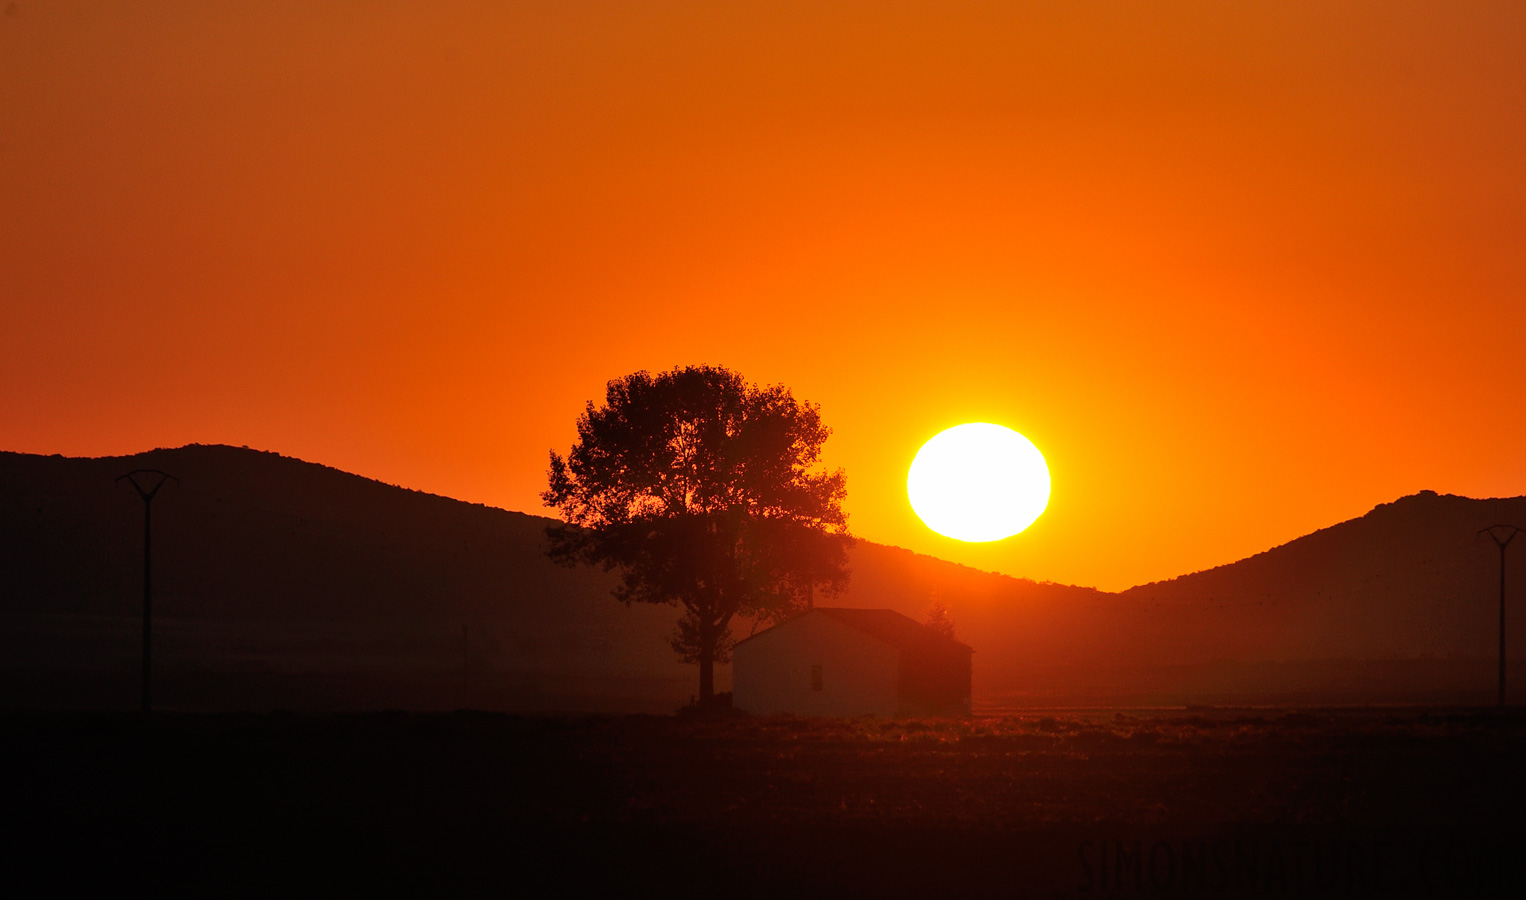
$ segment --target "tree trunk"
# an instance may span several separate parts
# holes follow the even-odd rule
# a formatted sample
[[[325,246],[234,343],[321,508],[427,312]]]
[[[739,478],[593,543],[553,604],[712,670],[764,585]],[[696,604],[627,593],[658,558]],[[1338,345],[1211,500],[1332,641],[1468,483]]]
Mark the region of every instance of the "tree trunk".
[[[727,613],[718,621],[707,619],[702,620],[698,630],[698,661],[700,672],[700,692],[698,701],[701,706],[711,706],[714,701],[714,668],[718,643],[727,632],[727,626],[733,614]]]
[[[699,704],[704,707],[713,704],[714,694],[714,681],[713,640],[701,649],[699,661],[700,683]]]

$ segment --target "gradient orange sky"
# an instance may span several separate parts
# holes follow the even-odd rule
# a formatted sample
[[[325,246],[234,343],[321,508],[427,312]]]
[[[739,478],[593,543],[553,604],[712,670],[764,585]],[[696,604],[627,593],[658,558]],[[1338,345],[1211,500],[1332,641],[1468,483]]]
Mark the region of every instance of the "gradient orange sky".
[[[204,441],[274,450],[423,490],[540,514],[548,449],[571,446],[575,418],[611,377],[683,364],[720,364],[823,405],[829,463],[848,469],[851,525],[859,536],[1014,575],[1115,589],[1232,561],[1424,488],[1484,497],[1526,493],[1526,7],[1507,3],[832,3],[45,3],[0,1],[0,449],[96,456]],[[1027,434],[1047,455],[1055,483],[1049,511],[1025,534],[995,545],[964,545],[922,527],[905,501],[904,472],[923,440],[966,420],[1000,422]]]

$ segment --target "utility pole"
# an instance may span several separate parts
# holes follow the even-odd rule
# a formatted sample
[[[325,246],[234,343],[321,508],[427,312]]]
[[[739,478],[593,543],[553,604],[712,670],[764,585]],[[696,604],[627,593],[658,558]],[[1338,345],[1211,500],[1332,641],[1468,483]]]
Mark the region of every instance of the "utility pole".
[[[1506,598],[1506,548],[1523,529],[1513,525],[1498,524],[1480,530],[1478,534],[1488,534],[1498,546],[1500,555],[1499,600],[1499,614],[1498,707],[1505,707],[1506,669],[1505,602]],[[1506,535],[1501,538],[1501,533],[1507,531]]]
[[[116,483],[128,480],[144,502],[144,534],[142,652],[141,671],[141,712],[145,718],[149,715],[152,707],[151,686],[151,633],[152,591],[151,562],[151,518],[152,502],[156,494],[166,481],[174,481],[178,484],[179,480],[173,476],[158,470],[138,469],[117,478]]]

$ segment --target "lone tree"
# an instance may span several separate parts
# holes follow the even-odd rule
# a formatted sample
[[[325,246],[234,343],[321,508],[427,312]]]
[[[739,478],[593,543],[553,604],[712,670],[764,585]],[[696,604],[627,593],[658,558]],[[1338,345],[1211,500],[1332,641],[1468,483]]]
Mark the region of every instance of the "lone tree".
[[[701,704],[714,697],[713,664],[730,660],[732,620],[739,616],[763,623],[778,621],[805,607],[814,586],[836,594],[847,584],[847,550],[852,544],[841,505],[846,493],[843,471],[815,471],[821,448],[831,431],[820,423],[819,406],[795,400],[785,387],[749,385],[736,373],[720,367],[682,367],[655,376],[643,371],[609,382],[603,407],[590,402],[577,424],[579,438],[565,458],[552,451],[545,504],[559,510],[567,524],[549,527],[550,557],[565,565],[596,564],[623,576],[613,595],[624,603],[668,603],[684,610],[670,644],[686,663],[699,664]]]

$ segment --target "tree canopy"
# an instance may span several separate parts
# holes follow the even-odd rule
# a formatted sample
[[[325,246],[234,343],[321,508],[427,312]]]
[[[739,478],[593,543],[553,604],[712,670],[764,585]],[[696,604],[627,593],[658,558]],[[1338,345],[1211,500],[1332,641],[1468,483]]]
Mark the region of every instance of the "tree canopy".
[[[846,585],[849,536],[842,502],[846,493],[844,472],[818,469],[821,448],[831,431],[820,422],[819,406],[794,399],[786,387],[749,385],[739,374],[720,367],[684,367],[654,375],[643,371],[609,382],[603,406],[590,402],[577,424],[578,439],[566,457],[552,451],[545,503],[559,510],[566,524],[549,528],[550,556],[566,565],[595,564],[622,572],[614,597],[626,603],[670,603],[684,610],[671,643],[685,661],[700,665],[700,701],[713,698],[713,664],[729,660],[732,620],[739,616],[761,623],[776,621],[804,608],[816,586],[833,595]]]

